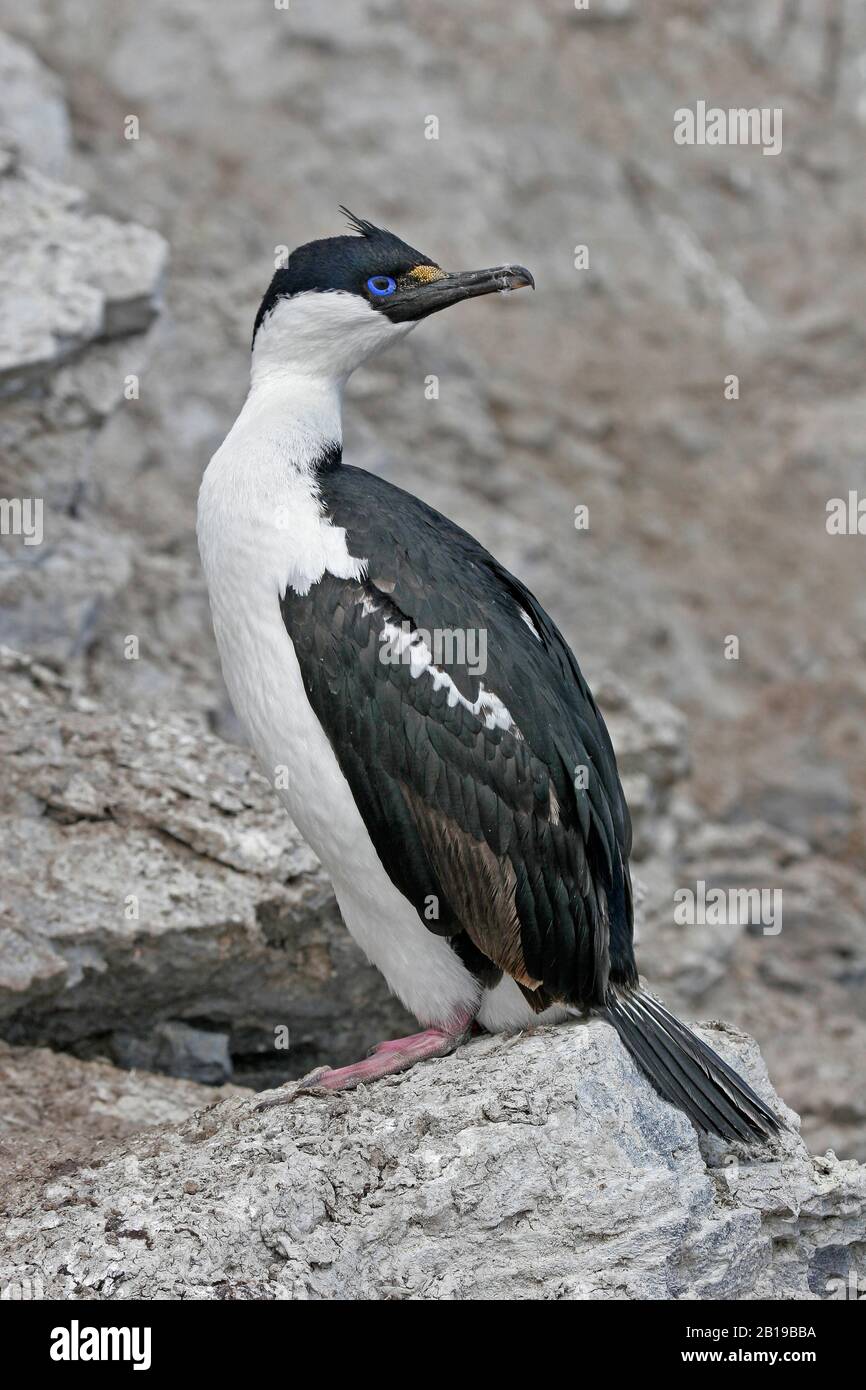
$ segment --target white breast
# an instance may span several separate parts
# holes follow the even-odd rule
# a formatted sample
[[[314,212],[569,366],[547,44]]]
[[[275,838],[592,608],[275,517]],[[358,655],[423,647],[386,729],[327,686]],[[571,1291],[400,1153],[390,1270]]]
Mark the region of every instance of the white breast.
[[[198,537],[224,676],[232,703],[265,773],[332,880],[347,927],[392,988],[423,1024],[443,1024],[475,1004],[477,983],[444,940],[431,934],[385,873],[330,743],[307,699],[296,654],[280,613],[280,598],[288,584],[304,595],[326,570],[345,578],[363,573],[362,557],[349,556],[344,532],[323,518],[311,475],[288,456],[285,430],[278,439],[245,424],[243,414],[205,473],[199,498]]]

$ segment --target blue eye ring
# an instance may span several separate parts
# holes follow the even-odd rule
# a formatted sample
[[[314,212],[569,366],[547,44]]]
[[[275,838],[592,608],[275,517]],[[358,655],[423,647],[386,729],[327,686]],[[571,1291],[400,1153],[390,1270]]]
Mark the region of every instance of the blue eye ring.
[[[378,275],[369,278],[366,283],[366,287],[371,294],[377,297],[385,297],[391,295],[396,289],[396,282],[392,277],[384,275]]]

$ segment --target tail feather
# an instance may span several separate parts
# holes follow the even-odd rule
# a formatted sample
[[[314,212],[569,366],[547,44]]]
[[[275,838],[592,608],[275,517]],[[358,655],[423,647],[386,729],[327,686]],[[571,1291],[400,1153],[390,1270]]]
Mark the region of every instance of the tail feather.
[[[765,1140],[782,1127],[782,1123],[745,1081],[715,1052],[649,994],[636,990],[610,997],[602,1016],[614,1026],[626,1047],[659,1093],[682,1110],[697,1128],[726,1139],[752,1142]]]

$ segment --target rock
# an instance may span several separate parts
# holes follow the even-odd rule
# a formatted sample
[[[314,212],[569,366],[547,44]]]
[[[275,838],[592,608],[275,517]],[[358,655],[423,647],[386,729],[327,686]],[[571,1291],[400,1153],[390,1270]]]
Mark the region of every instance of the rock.
[[[17,1178],[56,1174],[93,1161],[97,1148],[142,1129],[175,1124],[216,1099],[244,1094],[238,1086],[225,1086],[217,1089],[134,1071],[123,1071],[99,1061],[83,1062],[64,1054],[37,1048],[14,1048],[0,1041],[0,1190]]]
[[[639,862],[650,854],[671,853],[676,834],[670,812],[673,792],[690,770],[685,721],[681,713],[664,701],[645,696],[635,699],[620,682],[607,675],[600,683],[597,694],[616,751],[617,761],[632,820],[634,855]]]
[[[70,139],[69,120],[59,78],[46,67],[31,50],[4,33],[0,33],[0,131],[11,138],[24,161],[39,172],[54,177],[61,175],[67,157]]]
[[[48,1298],[551,1300],[556,1299],[813,1299],[827,1296],[828,1280],[865,1270],[866,1170],[852,1162],[810,1158],[797,1134],[787,1131],[771,1150],[728,1152],[718,1141],[701,1140],[683,1115],[656,1096],[606,1024],[595,1022],[470,1043],[457,1054],[347,1095],[300,1097],[292,1104],[260,1109],[256,1101],[231,1098],[175,1126],[141,1134],[53,1176],[19,1181],[5,1193],[6,1229],[0,1240],[0,1282],[38,1270]],[[701,1032],[775,1104],[755,1044],[729,1028],[704,1025]]]
[[[817,850],[831,851],[850,835],[856,805],[843,768],[824,765],[800,770],[797,777],[791,779],[792,783],[766,781],[752,798],[746,796],[738,804],[733,813],[737,820],[761,819],[777,826],[782,830],[809,843]]]
[[[230,1037],[226,1032],[208,1031],[175,1021],[165,1021],[158,1024],[145,1036],[134,1035],[122,1030],[115,1032],[112,1039],[112,1054],[119,1065],[125,1068],[137,1068],[192,1080],[206,1085],[218,1085],[230,1079],[232,1072],[232,1064],[229,1048]]]
[[[155,317],[168,250],[162,237],[148,229],[85,213],[83,195],[24,167],[7,171],[0,183],[0,395],[10,396],[23,392],[92,342],[142,331]],[[124,382],[119,378],[118,396]]]
[[[0,497],[28,501],[41,509],[36,543],[4,525],[0,574],[0,641],[21,647],[58,667],[81,662],[93,642],[103,608],[110,607],[133,576],[133,540],[94,507],[93,450],[96,434],[132,382],[138,382],[146,352],[144,332],[157,313],[167,256],[165,239],[147,228],[87,213],[84,195],[29,168],[11,163],[0,179]],[[9,51],[0,44],[0,67]]]
[[[581,0],[574,6],[576,13],[574,21],[589,25],[623,23],[637,18],[635,0]]]
[[[812,1147],[830,1147],[866,1162],[866,1100],[856,1080],[866,1048],[866,957],[866,884],[861,874],[836,861],[813,854],[807,842],[763,822],[715,823],[685,815],[677,804],[661,832],[673,836],[673,847],[664,841],[636,866],[640,887],[637,911],[638,955],[642,970],[671,1006],[681,1011],[710,1010],[757,1035],[774,1082],[803,1117],[803,1130]],[[675,891],[695,888],[701,879],[709,887],[767,891],[777,919],[768,932],[760,922],[738,921],[721,925],[678,925],[674,917]]]
[[[5,770],[0,797],[5,863],[0,903],[0,1034],[16,1042],[56,1045],[201,1079],[223,1080],[229,1072],[228,1046],[235,1078],[273,1084],[319,1063],[352,1061],[389,1033],[405,1032],[412,1024],[379,975],[362,957],[340,921],[330,884],[246,752],[213,738],[194,717],[154,718],[106,711],[74,695],[52,672],[8,653],[0,657],[0,742]]]
[[[62,669],[79,667],[91,647],[103,610],[112,605],[133,574],[131,547],[128,538],[93,525],[89,517],[71,517],[45,508],[44,515],[45,540],[32,548],[18,541],[3,547],[11,553],[0,571],[0,642],[20,649],[25,648],[38,658]]]

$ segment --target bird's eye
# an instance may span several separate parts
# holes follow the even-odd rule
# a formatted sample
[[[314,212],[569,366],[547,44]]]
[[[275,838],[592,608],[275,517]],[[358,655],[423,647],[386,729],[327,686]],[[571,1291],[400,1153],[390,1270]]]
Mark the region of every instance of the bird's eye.
[[[366,283],[368,289],[372,295],[379,297],[384,297],[392,294],[396,288],[396,281],[390,276],[379,275],[370,278]]]

